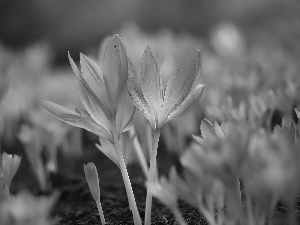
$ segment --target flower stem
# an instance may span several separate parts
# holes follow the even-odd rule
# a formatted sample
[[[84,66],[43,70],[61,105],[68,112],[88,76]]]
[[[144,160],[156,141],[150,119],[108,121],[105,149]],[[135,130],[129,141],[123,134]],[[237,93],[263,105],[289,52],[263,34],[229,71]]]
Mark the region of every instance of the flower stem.
[[[96,202],[98,210],[102,225],[105,225],[106,224],[102,208],[101,203],[99,198]]]
[[[153,136],[152,141],[152,150],[150,160],[150,166],[148,178],[148,183],[153,183],[155,179],[156,163],[157,150],[158,146],[159,138],[160,134],[160,130],[156,129],[151,131]],[[146,202],[145,215],[145,220],[144,224],[147,225],[151,225],[151,217],[152,199],[152,195],[148,189],[147,192]]]
[[[148,178],[148,167],[143,151],[139,141],[137,137],[137,135],[134,139],[134,148],[135,150],[140,164],[145,177]],[[133,126],[129,129],[129,131],[131,136],[135,135],[136,132]]]
[[[113,121],[111,125],[112,125],[112,130],[114,146],[115,149],[117,154],[120,168],[122,176],[124,182],[127,195],[130,207],[130,208],[132,211],[133,216],[135,225],[142,225],[141,220],[137,207],[130,180],[125,163],[123,157],[122,151],[119,144],[119,138],[117,133],[115,121]]]

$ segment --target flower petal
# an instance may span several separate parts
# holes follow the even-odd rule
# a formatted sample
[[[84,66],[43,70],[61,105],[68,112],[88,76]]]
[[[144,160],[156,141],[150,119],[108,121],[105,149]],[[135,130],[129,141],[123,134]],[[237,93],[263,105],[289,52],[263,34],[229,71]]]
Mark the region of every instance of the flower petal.
[[[2,155],[0,153],[0,158],[1,162],[0,165],[1,172],[3,176],[4,185],[10,186],[11,182],[17,171],[19,167],[21,161],[21,157],[20,157],[16,155],[10,155],[4,152]]]
[[[167,118],[165,122],[167,122],[173,119],[181,116],[189,112],[197,102],[201,96],[203,92],[204,88],[204,85],[200,84],[199,83],[196,87],[186,98],[177,108],[178,109],[173,110]],[[161,125],[163,122],[164,121],[160,121]]]
[[[127,130],[131,123],[132,122],[135,111],[135,107],[132,102],[131,98],[127,90],[125,90],[124,93],[124,95],[122,99],[118,108],[116,119],[116,122],[117,130],[119,134]]]
[[[204,141],[205,142],[203,138],[195,135],[192,135],[193,139],[199,143],[199,144],[204,145]]]
[[[83,54],[81,52],[80,56],[80,60],[82,76],[89,86],[100,100],[107,106],[108,106],[107,94],[105,88],[102,71],[101,70],[99,66],[92,60]]]
[[[155,120],[153,116],[150,108],[147,102],[144,97],[141,86],[141,79],[139,75],[137,74],[134,66],[129,59],[129,76],[127,84],[127,86],[129,93],[130,94],[134,104],[143,114],[150,123],[153,128],[155,125]]]
[[[225,139],[226,137],[224,132],[219,124],[215,121],[214,124],[214,128],[216,136],[221,139]]]
[[[158,66],[154,55],[150,47],[148,45],[144,53],[141,71],[142,84],[142,88],[144,96],[153,113],[154,113],[154,116],[158,118],[158,115],[161,110],[163,103],[162,87],[162,83],[160,74]]]
[[[112,141],[112,138],[105,128],[100,125],[96,123],[90,118],[85,117],[79,114],[72,110],[68,109],[64,107],[48,101],[42,101],[41,103],[45,109],[46,109],[52,114],[59,119],[73,126],[85,129],[97,135]]]
[[[164,98],[164,103],[163,107],[164,117],[168,116],[172,111],[179,107],[179,106],[187,97],[197,84],[198,84],[201,70],[201,65],[202,61],[200,51],[196,50],[188,53],[182,58],[181,62],[169,80],[167,84],[166,90]]]
[[[110,122],[107,117],[103,111],[99,106],[99,105],[94,102],[87,94],[83,89],[84,88],[80,87],[79,90],[80,97],[82,101],[83,104],[87,110],[89,114],[93,119],[96,122],[102,126],[106,129],[108,133],[111,133],[111,126]]]
[[[128,61],[126,52],[125,47],[122,42],[119,36],[116,33],[109,41],[104,54],[103,68],[104,74],[104,81],[107,94],[108,98],[111,102],[111,110],[116,113],[118,105],[122,97],[123,90],[125,90],[128,77]]]
[[[300,118],[300,107],[297,107],[294,109],[296,114],[299,120]]]
[[[204,118],[204,119],[201,120],[200,129],[202,135],[205,140],[212,139],[210,138],[216,137],[216,134],[214,129],[214,125],[208,120]]]
[[[108,109],[107,104],[104,104],[106,103],[102,101],[103,98],[100,99],[95,93],[84,78],[80,71],[78,69],[70,54],[68,55],[71,66],[76,76],[80,87],[89,97],[93,102],[99,106],[108,118],[111,118],[111,114],[109,110]],[[92,77],[93,76],[88,76],[90,80],[89,81],[90,83],[94,83],[91,81]],[[103,89],[104,91],[104,86]],[[82,64],[84,64],[83,62]],[[103,94],[105,94],[104,92]]]

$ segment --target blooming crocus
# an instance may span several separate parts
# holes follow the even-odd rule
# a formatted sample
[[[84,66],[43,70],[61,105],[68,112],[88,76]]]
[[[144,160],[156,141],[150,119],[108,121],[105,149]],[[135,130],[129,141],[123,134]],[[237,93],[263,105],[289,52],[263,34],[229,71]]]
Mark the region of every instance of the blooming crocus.
[[[71,110],[57,104],[46,101],[42,102],[43,106],[51,113],[59,119],[71,125],[85,129],[99,136],[107,139],[113,142],[112,127],[113,123],[116,127],[118,135],[128,128],[132,119],[135,110],[128,93],[126,86],[128,75],[128,61],[124,45],[118,35],[114,35],[108,42],[104,56],[102,69],[94,61],[82,54],[80,56],[81,72],[77,67],[69,54],[69,58],[72,68],[78,80],[79,86],[80,96],[83,103],[89,114],[83,114],[75,110]]]
[[[249,145],[248,158],[245,162],[241,171],[241,175],[246,192],[255,199],[257,207],[268,215],[274,209],[279,198],[283,199],[290,206],[294,207],[294,201],[299,193],[300,187],[299,178],[298,180],[300,170],[299,163],[300,156],[299,153],[299,147],[290,141],[290,140],[286,135],[281,132],[269,133],[264,130],[260,130],[251,137]]]
[[[118,162],[126,189],[130,207],[133,214],[135,224],[140,225],[141,221],[131,186],[131,184],[123,157],[123,153],[120,147],[119,140],[121,133],[127,130],[131,125],[135,109],[128,92],[127,88],[128,72],[128,60],[124,45],[118,35],[114,35],[108,42],[104,54],[102,66],[101,68],[92,60],[81,53],[80,58],[81,70],[79,70],[69,54],[71,66],[77,78],[79,85],[79,91],[81,99],[88,113],[76,110],[71,110],[57,104],[46,101],[42,102],[43,106],[51,113],[59,119],[71,125],[85,129],[99,136],[108,140],[113,144],[117,154]]]
[[[30,164],[33,172],[35,175],[37,179],[41,189],[44,191],[46,191],[48,187],[48,183],[47,172],[44,165],[42,158],[42,153],[43,145],[40,131],[36,128],[32,128],[27,125],[23,125],[20,130],[18,137],[22,144],[23,144],[25,153]]]
[[[51,196],[44,196],[42,197],[34,196],[27,192],[23,191],[14,196],[6,201],[4,201],[0,208],[1,225],[8,225],[12,224],[17,225],[52,225],[57,224],[55,219],[49,219],[49,215],[55,203],[59,196],[58,192],[54,192]]]
[[[148,182],[153,183],[155,178],[156,159],[158,143],[161,129],[162,129],[165,123],[188,112],[197,101],[202,94],[204,85],[200,84],[199,85],[201,68],[201,56],[199,50],[192,51],[185,55],[182,61],[176,69],[173,75],[168,81],[166,87],[163,87],[161,75],[154,55],[150,47],[148,45],[144,53],[144,55],[141,70],[139,74],[136,71],[132,63],[129,63],[129,67],[128,90],[136,106],[148,120],[152,128],[152,149],[150,159],[150,166],[148,176]],[[151,215],[152,197],[151,193],[147,191],[145,215],[145,225],[151,225]]]
[[[216,123],[213,124],[207,120],[202,120],[200,128],[202,133],[203,138],[198,138],[198,141],[202,144],[193,148],[185,153],[181,159],[181,162],[184,167],[194,173],[199,181],[203,181],[203,187],[207,186],[208,181],[212,182],[208,179],[213,178],[213,181],[219,181],[225,188],[225,194],[229,213],[242,222],[243,220],[241,209],[239,186],[240,187],[239,181],[240,171],[244,162],[246,161],[248,142],[249,139],[247,130],[237,122],[220,125]]]
[[[101,204],[100,199],[100,193],[99,180],[97,170],[95,165],[93,164],[95,163],[89,163],[86,165],[84,165],[84,170],[87,182],[91,193],[97,205],[98,211],[100,216],[101,222],[104,225],[105,223],[104,215],[103,213]]]
[[[140,74],[136,72],[134,67],[130,62],[130,70],[129,68],[130,75],[128,81],[128,89],[135,105],[144,115],[149,121],[153,129],[161,129],[165,123],[188,112],[200,97],[203,91],[204,85],[199,83],[201,72],[201,56],[199,50],[192,51],[187,53],[168,81],[166,87],[163,87],[160,72],[154,55],[150,47],[147,45],[144,55]]]
[[[3,155],[0,154],[0,161],[1,159],[0,166],[0,192],[1,196],[2,189],[3,187],[4,195],[5,196],[7,196],[8,198],[9,192],[9,187],[13,178],[15,175],[19,167],[21,161],[21,157],[13,155],[10,155],[6,153],[1,154]]]

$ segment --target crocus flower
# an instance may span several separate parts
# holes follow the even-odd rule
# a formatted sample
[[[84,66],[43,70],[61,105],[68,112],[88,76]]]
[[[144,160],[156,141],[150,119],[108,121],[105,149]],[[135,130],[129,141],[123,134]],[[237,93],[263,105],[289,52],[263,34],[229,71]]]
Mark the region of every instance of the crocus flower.
[[[149,121],[153,129],[161,129],[165,123],[188,112],[197,101],[203,92],[204,85],[199,83],[201,68],[201,56],[199,50],[192,51],[187,53],[168,81],[166,88],[162,86],[162,81],[159,69],[154,55],[150,47],[148,45],[145,51],[140,74],[136,73],[134,66],[130,63],[130,75],[128,79],[128,89],[135,105],[144,115]]]
[[[80,56],[81,72],[77,67],[69,54],[71,66],[78,80],[80,91],[80,96],[83,103],[89,114],[83,114],[75,110],[71,110],[59,105],[46,101],[42,102],[43,106],[51,113],[59,119],[71,125],[85,129],[111,141],[113,141],[111,125],[114,123],[119,134],[128,128],[132,119],[135,109],[132,103],[127,90],[126,85],[128,77],[128,61],[124,45],[118,35],[114,35],[108,42],[104,56],[104,58],[101,69],[93,60],[82,54]]]
[[[59,119],[71,125],[85,129],[99,136],[108,140],[113,143],[116,151],[123,179],[126,189],[131,210],[133,214],[135,224],[140,225],[141,221],[136,204],[127,170],[119,143],[120,134],[132,126],[131,124],[135,110],[127,89],[128,71],[128,60],[124,45],[118,35],[114,35],[108,42],[106,49],[104,53],[103,61],[101,68],[92,60],[81,53],[80,58],[81,70],[79,70],[69,54],[71,66],[77,78],[79,85],[79,91],[81,99],[88,113],[84,113],[78,110],[71,110],[59,105],[46,101],[42,102],[43,106],[51,113]]]
[[[50,212],[59,196],[58,192],[53,193],[51,196],[37,197],[23,191],[14,196],[1,204],[0,211],[1,225],[7,225],[11,224],[20,225],[53,225],[58,223],[55,219],[51,220],[50,221],[49,216]]]
[[[40,131],[38,129],[29,127],[28,125],[23,125],[20,130],[18,137],[22,144],[23,144],[25,153],[30,164],[33,172],[35,175],[37,179],[41,189],[44,191],[46,191],[48,187],[47,172],[44,166],[43,160],[42,159],[42,155],[43,145]]]
[[[3,155],[0,154],[0,158],[1,162],[0,163],[0,194],[1,196],[2,187],[5,192],[4,195],[8,196],[9,194],[9,187],[13,178],[15,175],[19,167],[21,161],[21,157],[13,155],[10,155],[6,153],[1,154]],[[1,201],[1,197],[0,199]]]

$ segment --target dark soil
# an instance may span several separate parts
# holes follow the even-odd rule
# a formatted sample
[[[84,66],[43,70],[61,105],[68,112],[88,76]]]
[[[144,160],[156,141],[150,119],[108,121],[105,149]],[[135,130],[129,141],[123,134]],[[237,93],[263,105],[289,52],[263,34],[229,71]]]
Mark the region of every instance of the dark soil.
[[[51,218],[57,221],[56,225],[97,225],[101,224],[97,209],[96,204],[89,190],[84,174],[83,165],[89,162],[94,162],[97,168],[101,190],[101,202],[107,224],[114,225],[121,225],[134,224],[132,215],[129,209],[127,196],[120,171],[116,165],[112,162],[95,147],[93,141],[84,140],[85,144],[82,155],[76,157],[72,156],[59,155],[58,166],[59,170],[57,174],[50,175],[49,181],[52,187],[47,193],[41,192],[26,158],[22,152],[22,147],[18,142],[15,147],[6,148],[11,150],[7,153],[14,154],[23,155],[20,167],[11,185],[11,192],[14,194],[21,190],[27,189],[35,195],[48,195],[57,190],[60,194],[58,200],[51,214]],[[137,204],[140,215],[143,221],[146,195],[145,179],[139,166],[137,165],[129,165],[128,170]],[[152,224],[157,225],[174,225],[178,224],[171,211],[154,198],[152,209]],[[164,150],[164,145],[160,142],[158,153],[158,167],[160,175],[167,175],[171,166],[175,164],[178,166],[178,158],[169,152]],[[189,225],[206,225],[207,223],[197,209],[184,202],[180,201],[179,206],[183,216]],[[288,210],[283,204],[279,203],[274,214],[274,225],[283,225],[287,224],[287,218]],[[300,215],[299,210],[296,214]]]
[[[12,183],[11,192],[16,193],[21,190],[27,189],[32,193],[36,195],[48,195],[58,190],[60,195],[51,215],[52,218],[58,221],[57,225],[97,225],[101,223],[95,202],[89,190],[84,174],[83,165],[89,162],[94,162],[97,168],[99,177],[101,197],[101,202],[107,224],[116,225],[134,224],[132,215],[129,209],[127,196],[120,171],[116,165],[105,156],[89,141],[84,147],[83,154],[78,157],[74,157],[59,155],[58,166],[59,170],[57,174],[52,174],[49,179],[51,183],[52,187],[49,193],[42,193],[39,188],[25,155],[23,158],[18,172]],[[129,165],[128,170],[132,185],[133,190],[142,220],[144,219],[144,212],[146,195],[145,182],[141,169],[138,165]],[[164,206],[156,199],[154,199],[152,209],[152,224],[161,225],[166,224],[170,225],[177,224],[175,219],[169,209]],[[197,210],[184,202],[179,202],[181,211],[188,224],[193,225],[207,224]],[[173,165],[176,158],[166,151],[163,151],[164,146],[160,145],[158,153],[158,164],[160,176],[168,173],[170,166]],[[10,153],[20,154],[24,155],[21,150],[22,146],[12,148],[18,151],[10,151]]]

